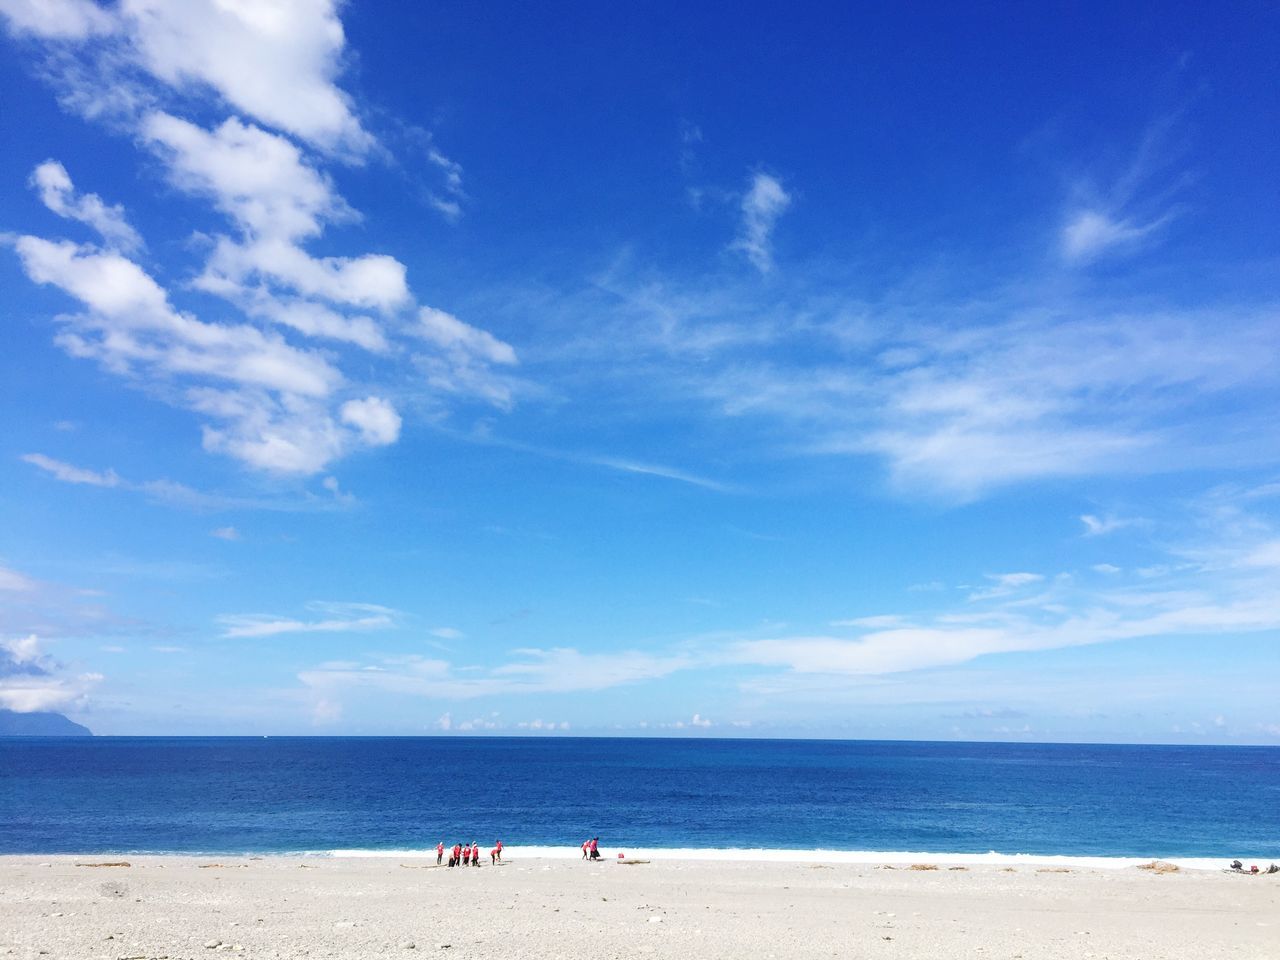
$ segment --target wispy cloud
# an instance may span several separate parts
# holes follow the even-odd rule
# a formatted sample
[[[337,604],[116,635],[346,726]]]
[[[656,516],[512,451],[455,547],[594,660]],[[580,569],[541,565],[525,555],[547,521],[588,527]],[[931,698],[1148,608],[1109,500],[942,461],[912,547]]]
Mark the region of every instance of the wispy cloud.
[[[792,199],[778,179],[765,173],[759,172],[752,176],[750,187],[741,201],[741,222],[739,235],[732,244],[732,249],[741,252],[760,273],[768,273],[773,269],[772,234],[778,220],[791,204]]]
[[[217,621],[224,628],[222,636],[228,638],[253,638],[299,633],[327,633],[364,632],[387,629],[397,626],[400,615],[395,609],[373,604],[318,602],[307,603],[307,610],[322,614],[322,618],[305,620],[284,617],[268,614],[238,614],[220,616]]]
[[[245,496],[202,491],[169,479],[134,481],[120,476],[112,469],[101,471],[84,468],[37,453],[23,455],[21,459],[41,469],[57,480],[68,483],[115,488],[140,494],[152,501],[178,508],[204,512],[239,510],[261,510],[290,512],[343,509],[355,500],[347,495],[320,496],[312,493],[293,497]]]

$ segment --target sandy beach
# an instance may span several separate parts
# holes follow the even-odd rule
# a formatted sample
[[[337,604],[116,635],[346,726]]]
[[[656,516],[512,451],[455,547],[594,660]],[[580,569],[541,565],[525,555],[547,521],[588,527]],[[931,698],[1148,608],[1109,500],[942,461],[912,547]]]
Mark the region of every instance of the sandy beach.
[[[94,960],[210,958],[226,955],[269,958],[408,957],[426,953],[463,957],[740,958],[843,957],[868,958],[1134,958],[1269,958],[1280,956],[1280,876],[1248,877],[1194,869],[1166,874],[1127,869],[973,865],[915,869],[905,863],[889,865],[669,860],[630,865],[516,857],[505,865],[448,869],[420,859],[296,857],[0,857],[0,956]]]

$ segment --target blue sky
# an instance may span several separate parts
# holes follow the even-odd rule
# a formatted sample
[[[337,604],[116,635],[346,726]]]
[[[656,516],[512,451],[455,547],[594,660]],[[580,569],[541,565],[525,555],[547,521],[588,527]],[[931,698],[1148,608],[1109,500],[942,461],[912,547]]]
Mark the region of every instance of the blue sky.
[[[935,5],[613,9],[593,4],[513,5],[0,0],[0,324],[0,708],[62,711],[102,734],[604,734],[1280,743],[1280,375],[1278,13],[1268,4]]]

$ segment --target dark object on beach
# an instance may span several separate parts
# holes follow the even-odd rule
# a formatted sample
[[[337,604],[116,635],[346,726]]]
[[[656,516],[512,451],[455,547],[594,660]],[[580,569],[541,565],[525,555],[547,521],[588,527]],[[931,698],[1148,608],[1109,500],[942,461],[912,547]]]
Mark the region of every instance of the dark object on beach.
[[[1243,865],[1240,860],[1233,860],[1230,865],[1230,869],[1234,871],[1243,871]]]

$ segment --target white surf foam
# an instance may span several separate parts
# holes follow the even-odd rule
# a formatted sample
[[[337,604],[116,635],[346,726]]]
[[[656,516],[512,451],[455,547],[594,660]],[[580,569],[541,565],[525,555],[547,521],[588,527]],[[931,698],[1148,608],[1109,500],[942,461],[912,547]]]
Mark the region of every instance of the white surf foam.
[[[941,853],[902,851],[855,851],[810,849],[689,848],[626,847],[601,849],[602,861],[616,860],[622,853],[625,857],[660,861],[730,861],[751,862],[900,865],[930,863],[942,866],[1037,866],[1100,869],[1125,869],[1156,860],[1163,860],[1191,870],[1221,870],[1234,859],[1242,859],[1247,866],[1252,862],[1246,854],[1229,854],[1215,858],[1166,857],[1157,853],[1140,857],[1122,857],[986,853]],[[429,849],[337,849],[325,851],[323,855],[340,858],[379,858],[428,859],[436,857],[433,847]],[[506,846],[503,860],[542,859],[581,859],[581,848],[556,846]],[[487,860],[489,852],[486,848],[481,854]],[[1259,864],[1265,869],[1267,861]]]

